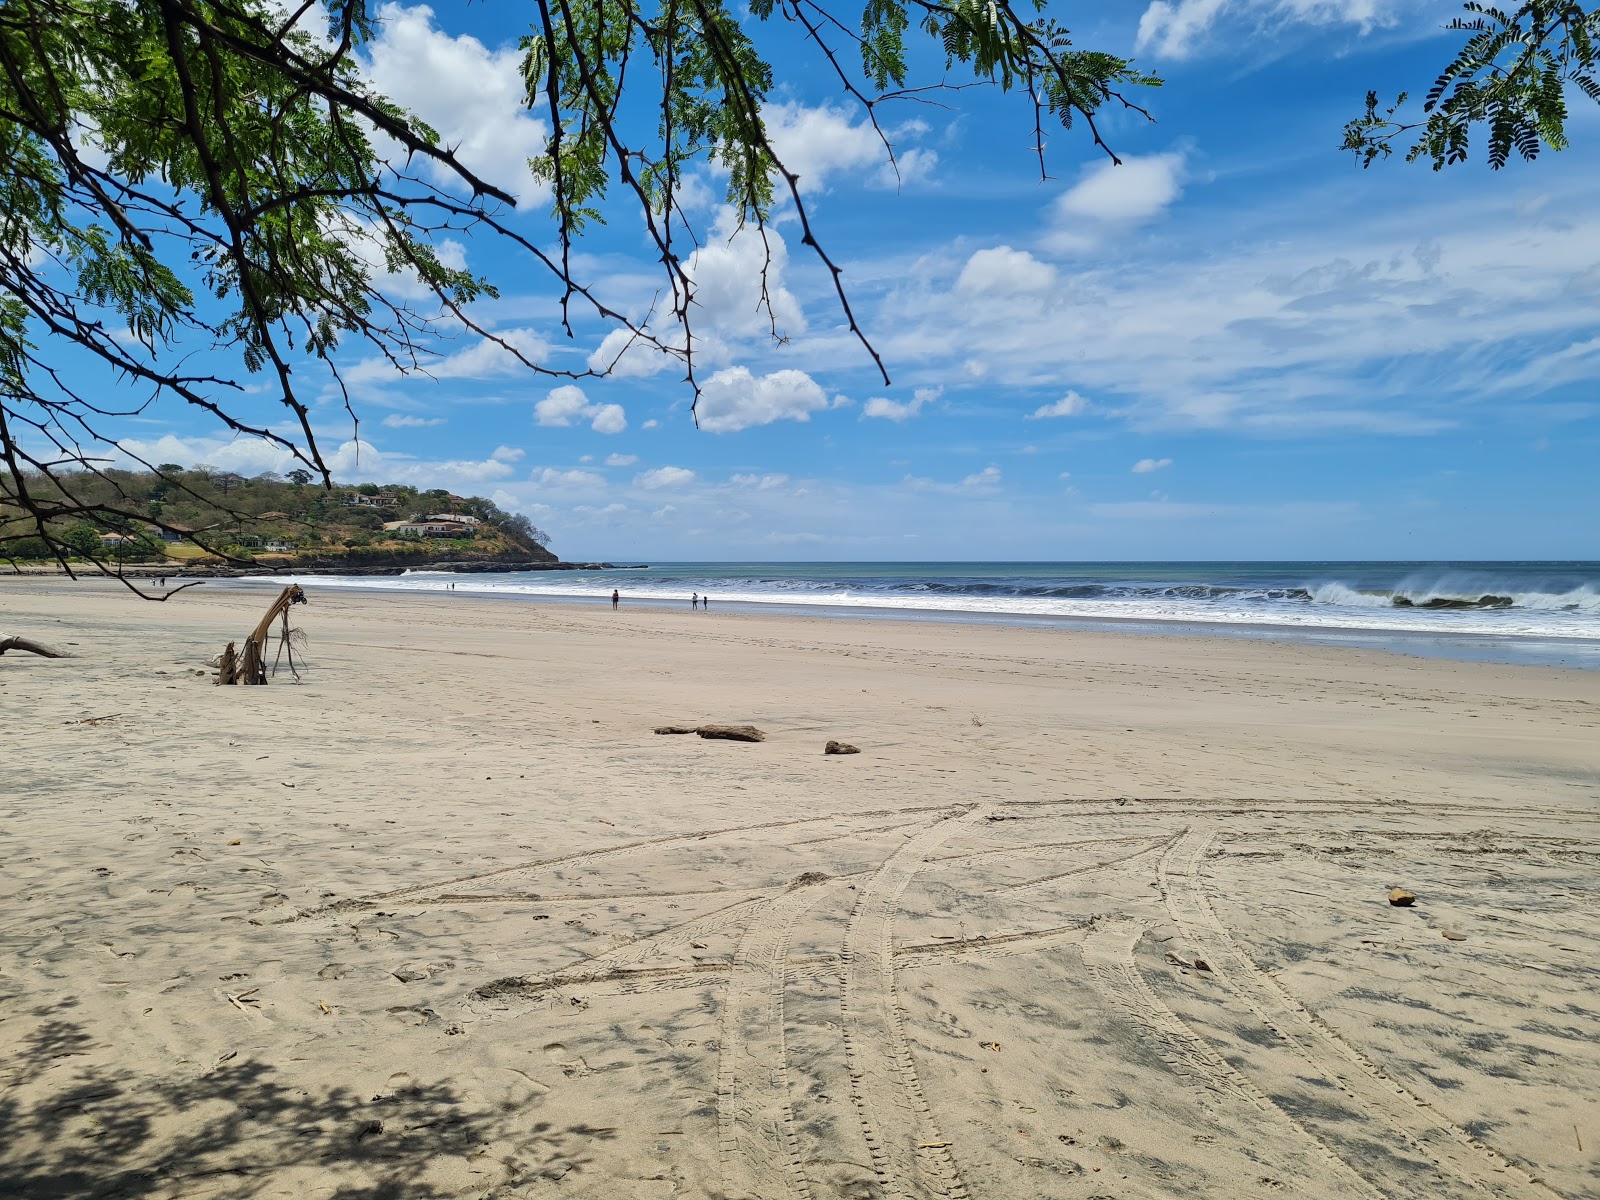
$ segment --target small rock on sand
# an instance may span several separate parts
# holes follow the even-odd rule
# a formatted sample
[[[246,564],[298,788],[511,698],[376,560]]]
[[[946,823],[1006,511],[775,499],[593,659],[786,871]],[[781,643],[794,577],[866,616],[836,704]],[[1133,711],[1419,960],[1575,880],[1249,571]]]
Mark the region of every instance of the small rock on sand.
[[[1454,941],[1465,941],[1467,936],[1451,930],[1446,930],[1441,932],[1444,939]]]
[[[701,738],[753,742],[765,741],[765,734],[753,725],[701,725],[696,731]]]
[[[656,727],[654,733],[660,735],[683,735],[696,733],[696,727],[691,725],[683,725],[669,724]]]
[[[859,748],[854,745],[834,740],[830,740],[826,743],[824,753],[828,755],[843,755],[860,753]]]
[[[1414,905],[1416,898],[1414,894],[1404,889],[1396,887],[1390,890],[1388,894],[1388,901],[1392,906],[1407,907]]]

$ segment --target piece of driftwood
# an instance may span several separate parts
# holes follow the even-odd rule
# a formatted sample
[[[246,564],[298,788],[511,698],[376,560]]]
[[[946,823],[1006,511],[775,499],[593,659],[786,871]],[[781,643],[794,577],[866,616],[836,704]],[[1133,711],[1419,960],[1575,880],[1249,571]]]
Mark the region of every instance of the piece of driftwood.
[[[242,651],[236,651],[235,643],[230,642],[218,660],[217,684],[264,685],[269,681],[265,661],[265,645],[273,623],[281,619],[282,624],[278,652],[272,669],[275,675],[278,661],[287,649],[290,673],[299,678],[293,662],[294,632],[288,624],[288,611],[293,605],[308,603],[300,585],[290,585],[284,589],[252,632],[245,638]]]
[[[17,635],[0,635],[0,656],[10,650],[26,652],[48,658],[65,658],[71,656],[64,651]]]
[[[760,742],[765,740],[765,734],[753,725],[717,725],[709,724],[700,726],[696,729],[696,733],[703,739],[731,740],[749,742]]]

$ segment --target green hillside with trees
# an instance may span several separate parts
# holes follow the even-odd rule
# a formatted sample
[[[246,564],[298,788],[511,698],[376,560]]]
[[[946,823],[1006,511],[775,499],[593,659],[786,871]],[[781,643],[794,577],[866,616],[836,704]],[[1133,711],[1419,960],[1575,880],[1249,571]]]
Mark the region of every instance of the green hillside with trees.
[[[548,536],[522,515],[504,512],[490,500],[397,484],[366,484],[329,488],[314,483],[309,471],[246,476],[204,465],[161,464],[155,473],[109,469],[75,474],[71,485],[73,515],[46,523],[45,537],[21,509],[0,502],[0,559],[18,564],[69,561],[162,564],[177,570],[187,565],[362,567],[440,562],[555,562],[547,548]],[[50,479],[24,476],[21,488],[39,502],[61,499]]]

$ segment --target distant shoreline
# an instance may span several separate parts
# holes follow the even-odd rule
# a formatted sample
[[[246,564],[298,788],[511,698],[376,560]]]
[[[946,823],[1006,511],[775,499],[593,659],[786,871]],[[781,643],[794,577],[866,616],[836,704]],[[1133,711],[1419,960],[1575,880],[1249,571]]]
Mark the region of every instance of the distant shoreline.
[[[822,618],[830,621],[903,622],[915,625],[939,624],[1151,636],[1211,638],[1378,651],[1421,658],[1600,671],[1600,641],[1561,637],[1504,637],[1464,630],[1455,632],[1382,630],[1349,627],[1153,618],[1130,616],[1057,616],[1027,613],[990,613],[858,604],[842,605],[726,599],[711,593],[712,615]],[[433,597],[448,595],[464,600],[579,606],[607,604],[607,596],[498,590],[492,587],[453,592],[440,588],[402,588],[352,577],[349,583],[334,583],[331,575],[307,581],[313,589],[371,595]],[[622,588],[623,605],[659,611],[686,610],[690,596],[632,595]],[[284,575],[244,575],[227,580],[232,586],[274,586]]]
[[[649,569],[649,564],[616,564],[603,562],[573,563],[558,561],[459,561],[401,564],[349,565],[287,565],[280,568],[259,564],[244,567],[229,565],[169,565],[145,563],[123,564],[110,577],[194,579],[258,578],[265,574],[274,576],[397,577],[416,572],[467,574]],[[59,564],[20,565],[10,574],[26,576],[64,577],[68,574]],[[74,565],[76,573],[87,577],[106,578],[93,564]]]

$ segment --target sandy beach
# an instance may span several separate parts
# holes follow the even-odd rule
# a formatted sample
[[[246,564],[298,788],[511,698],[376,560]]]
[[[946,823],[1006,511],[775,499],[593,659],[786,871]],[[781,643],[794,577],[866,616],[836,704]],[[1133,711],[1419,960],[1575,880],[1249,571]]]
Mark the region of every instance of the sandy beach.
[[[1600,1195],[1600,673],[1228,640],[319,591],[292,618],[308,635],[304,678],[261,688],[214,688],[205,661],[253,627],[272,593],[204,587],[149,605],[102,581],[0,580],[0,629],[63,646],[73,658],[0,657],[0,1197],[708,1198],[774,1200],[1084,1197],[1580,1197]],[[760,745],[653,734],[658,724],[752,722],[768,735]],[[829,738],[856,744],[859,755],[823,756]]]

